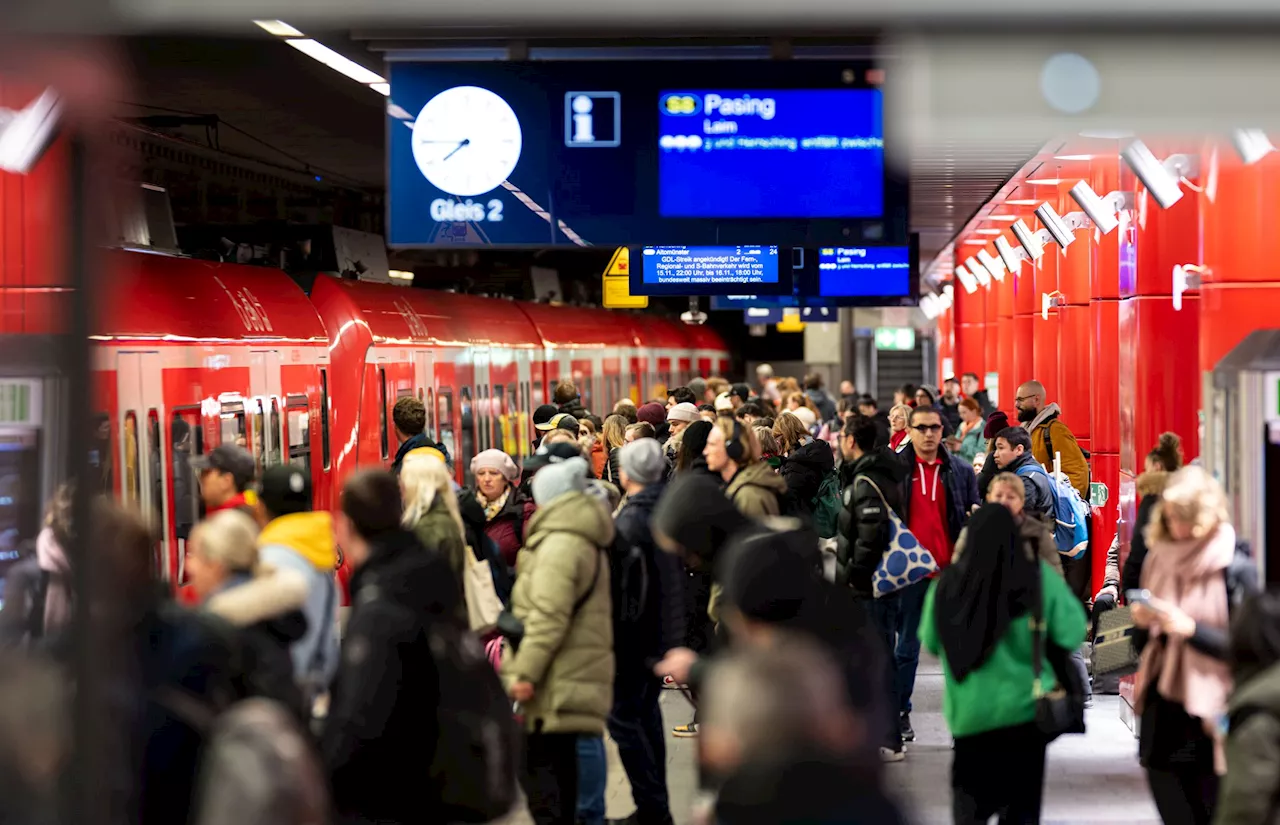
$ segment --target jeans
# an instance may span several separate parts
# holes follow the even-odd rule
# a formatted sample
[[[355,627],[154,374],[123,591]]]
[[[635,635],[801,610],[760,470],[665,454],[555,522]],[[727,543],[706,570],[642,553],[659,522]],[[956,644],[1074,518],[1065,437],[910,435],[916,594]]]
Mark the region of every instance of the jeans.
[[[1147,769],[1147,777],[1151,792],[1162,821],[1168,825],[1208,825],[1212,822],[1219,791],[1219,778],[1211,772],[1198,772],[1191,765],[1184,771],[1159,770]]]
[[[607,784],[607,758],[603,737],[583,734],[577,737],[578,787],[576,809],[576,817],[578,822],[584,825],[603,825],[606,812],[605,796]]]
[[[618,748],[620,757],[629,780],[636,809],[635,820],[642,825],[672,825],[666,775],[666,759],[664,723],[659,703],[661,692],[660,682],[650,674],[633,675],[621,675],[615,682],[614,704],[608,720],[609,731]]]
[[[901,610],[900,596],[890,595],[879,599],[871,598],[862,602],[872,626],[882,642],[883,674],[885,685],[884,706],[887,716],[888,729],[881,734],[882,745],[896,751],[902,748],[903,743],[899,721],[900,705],[897,693],[897,670],[894,655],[897,627]]]
[[[567,733],[532,733],[527,736],[525,765],[521,775],[521,784],[526,796],[533,821],[538,825],[574,825],[578,792],[578,735]]]
[[[919,628],[924,602],[931,580],[924,579],[901,590],[898,596],[900,607],[896,622],[897,638],[893,656],[896,667],[896,693],[900,714],[910,713],[912,707],[911,702],[920,654]]]

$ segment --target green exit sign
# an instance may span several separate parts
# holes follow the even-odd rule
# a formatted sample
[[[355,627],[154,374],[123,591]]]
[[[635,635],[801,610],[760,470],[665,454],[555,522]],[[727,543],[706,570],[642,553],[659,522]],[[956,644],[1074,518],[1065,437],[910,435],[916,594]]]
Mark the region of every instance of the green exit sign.
[[[880,327],[876,329],[875,336],[876,349],[883,351],[911,351],[915,349],[915,329],[908,327]]]

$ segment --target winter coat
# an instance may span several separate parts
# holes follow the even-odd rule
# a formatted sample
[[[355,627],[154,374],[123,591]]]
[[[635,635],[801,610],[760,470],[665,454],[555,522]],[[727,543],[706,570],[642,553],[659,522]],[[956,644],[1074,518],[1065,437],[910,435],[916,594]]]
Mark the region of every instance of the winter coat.
[[[601,734],[612,703],[612,686],[615,672],[609,558],[605,550],[614,539],[614,526],[606,510],[588,494],[572,492],[561,495],[539,509],[529,523],[525,544],[519,555],[518,573],[511,600],[511,612],[524,626],[524,635],[517,651],[506,651],[501,674],[507,686],[523,681],[534,685],[535,697],[522,708],[527,729],[551,733]],[[585,597],[581,606],[575,615],[574,606]]]
[[[743,514],[757,518],[780,515],[781,511],[781,503],[787,491],[787,483],[764,462],[756,462],[740,469],[728,483],[725,494]]]
[[[947,432],[955,432],[959,427],[962,422],[959,413],[959,400],[954,404],[950,404],[940,398],[936,406],[940,413]]]
[[[523,543],[527,525],[536,509],[536,505],[531,498],[515,486],[511,484],[506,502],[501,510],[491,519],[485,522],[484,532],[494,543],[503,560],[509,569],[514,571],[518,553]],[[462,494],[479,505],[474,490],[467,490]]]
[[[433,820],[431,799],[424,799],[424,779],[428,776],[437,737],[436,703],[438,675],[424,629],[432,622],[456,622],[458,596],[445,558],[423,547],[412,532],[395,530],[371,539],[371,554],[351,579],[352,609],[344,637],[342,659],[334,685],[321,746],[336,809],[341,818],[389,823],[415,823]]]
[[[274,700],[293,713],[303,725],[310,719],[310,708],[295,676],[290,649],[306,633],[306,619],[303,611],[308,595],[308,582],[305,576],[291,570],[268,570],[265,574],[237,581],[208,598],[202,608],[235,627],[240,638],[244,684],[248,695]]]
[[[938,458],[942,460],[942,477],[946,487],[948,510],[948,525],[952,542],[956,541],[973,507],[981,501],[978,494],[976,475],[969,464],[948,454],[945,450],[939,449]],[[911,484],[917,468],[915,448],[909,446],[896,456],[904,464],[906,472],[898,488],[902,503],[902,516],[904,523],[908,523],[911,500]]]
[[[1130,542],[1130,549],[1120,576],[1122,593],[1140,587],[1141,570],[1148,551],[1146,540],[1146,529],[1156,511],[1169,475],[1166,471],[1161,470],[1141,474],[1136,481],[1139,503],[1134,519]]]
[[[559,405],[558,412],[568,414],[572,416],[580,422],[584,419],[590,417],[590,412],[583,406],[580,395],[576,395],[564,404]]]
[[[1019,523],[1020,538],[1040,560],[1046,563],[1061,575],[1063,571],[1061,556],[1057,548],[1052,529],[1046,520],[1024,511]],[[958,560],[966,545],[967,539],[967,526],[957,539],[952,556],[952,564]]]
[[[1089,466],[1073,433],[1059,418],[1060,412],[1057,404],[1051,404],[1042,410],[1028,430],[1031,436],[1033,456],[1049,471],[1053,469],[1054,456],[1049,454],[1048,443],[1052,442],[1054,451],[1061,454],[1061,470],[1069,479],[1071,484],[1087,503],[1089,499]]]
[[[444,456],[446,464],[450,462],[451,458],[445,445],[434,441],[430,436],[423,432],[415,435],[400,444],[393,461],[391,472],[398,476],[405,456],[414,449],[425,447],[432,447],[440,451]]]
[[[604,474],[602,478],[607,481],[616,485],[620,485],[620,479],[619,475],[620,467],[620,452],[621,448],[611,448],[608,452]]]
[[[466,552],[465,541],[461,531],[452,516],[445,501],[438,494],[433,500],[430,509],[418,519],[411,529],[423,546],[441,555],[448,562],[460,589],[462,578],[466,563]]]
[[[1214,821],[1215,825],[1275,825],[1280,822],[1280,664],[1274,664],[1246,681],[1237,684],[1228,704],[1229,730],[1226,748],[1228,770],[1220,792]]]
[[[1046,470],[1043,474],[1033,470],[1019,476],[1023,484],[1025,497],[1024,510],[1037,516],[1053,516],[1055,512],[1055,496]],[[1030,453],[1025,452],[999,471],[1017,474],[1019,470],[1028,466],[1039,466],[1044,469]]]
[[[847,583],[857,598],[873,599],[872,576],[889,546],[889,516],[880,497],[869,483],[855,481],[861,475],[878,485],[890,508],[901,516],[903,512],[902,504],[901,481],[907,469],[898,456],[886,448],[861,456],[844,473],[846,485],[842,493],[843,506],[840,514],[837,547],[838,572],[839,580]]]
[[[590,456],[590,460],[593,474],[596,479],[604,479],[604,474],[606,466],[608,462],[608,452],[601,438],[598,437],[593,440]]]
[[[279,571],[292,571],[304,577],[307,583],[307,594],[302,610],[306,622],[305,633],[290,646],[295,678],[312,693],[321,692],[328,686],[337,670],[339,657],[336,624],[337,609],[341,606],[341,594],[334,575],[338,562],[330,514],[326,512],[307,512],[283,516],[268,523],[259,535],[258,541],[260,562]]]
[[[819,421],[829,421],[835,419],[837,415],[837,406],[835,401],[822,389],[805,390],[806,397],[814,404],[819,414]]]
[[[651,531],[650,523],[654,509],[665,488],[664,484],[653,484],[627,497],[615,520],[614,559],[636,547],[647,563],[648,576],[646,599],[638,620],[615,626],[617,636],[614,641],[618,677],[631,679],[651,677],[653,666],[667,651],[685,645],[686,629],[685,602],[686,575],[680,558],[657,547]]]
[[[829,445],[824,441],[813,439],[799,446],[783,459],[779,473],[786,484],[782,510],[789,515],[813,515],[813,504],[823,480],[834,468],[834,459]]]
[[[960,439],[961,443],[955,454],[972,464],[977,454],[984,451],[986,444],[984,437],[984,423],[981,419],[967,434],[961,435],[959,426],[956,431],[956,437]]]

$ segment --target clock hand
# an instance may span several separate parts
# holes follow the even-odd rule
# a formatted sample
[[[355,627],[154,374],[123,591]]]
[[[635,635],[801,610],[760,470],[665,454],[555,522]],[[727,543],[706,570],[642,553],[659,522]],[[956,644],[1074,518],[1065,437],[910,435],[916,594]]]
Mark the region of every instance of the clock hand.
[[[470,139],[464,139],[451,151],[442,158],[442,160],[447,160],[455,154],[462,148],[470,144]]]

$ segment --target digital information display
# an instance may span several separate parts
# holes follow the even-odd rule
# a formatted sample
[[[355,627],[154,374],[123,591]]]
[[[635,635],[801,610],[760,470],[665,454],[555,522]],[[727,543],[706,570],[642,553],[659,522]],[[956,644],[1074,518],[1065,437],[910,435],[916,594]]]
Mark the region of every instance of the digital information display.
[[[779,265],[779,248],[775,246],[663,246],[643,248],[632,254],[631,293],[641,295],[716,295],[739,291],[746,287],[757,293],[787,295],[792,289],[789,267],[784,277]]]
[[[576,61],[392,62],[388,103],[387,240],[392,247],[505,246],[509,247],[776,244],[787,248],[858,242],[908,243],[908,182],[885,162],[881,91],[867,83],[868,61]]]
[[[659,100],[659,170],[660,210],[663,217],[727,218],[880,218],[884,209],[884,154],[881,93],[878,89],[820,90],[737,90],[663,92]]]
[[[912,266],[911,248],[905,247],[827,247],[818,249],[818,290],[820,295],[827,298],[862,297],[909,297],[911,293]]]

